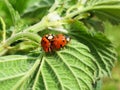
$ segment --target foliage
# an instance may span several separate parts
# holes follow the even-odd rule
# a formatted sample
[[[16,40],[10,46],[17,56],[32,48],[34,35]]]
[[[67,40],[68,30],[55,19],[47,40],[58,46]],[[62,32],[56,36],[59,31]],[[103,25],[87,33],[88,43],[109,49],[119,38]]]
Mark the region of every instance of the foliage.
[[[98,89],[99,84],[97,84],[101,78],[107,76],[111,76],[111,69],[113,68],[116,58],[116,54],[113,46],[110,40],[106,38],[103,32],[99,32],[99,28],[104,29],[102,20],[107,20],[113,24],[117,25],[120,21],[120,12],[119,14],[120,6],[120,1],[118,0],[64,0],[66,1],[60,0],[25,0],[27,1],[21,0],[10,0],[12,1],[5,0],[1,0],[0,7],[1,13],[0,21],[1,19],[0,32],[0,88],[3,90],[27,90],[31,89],[36,90],[79,90],[89,90]],[[49,53],[46,53],[41,49],[40,42],[42,36],[48,33],[61,33],[69,35],[72,38],[69,44],[64,48],[58,51],[53,52]]]

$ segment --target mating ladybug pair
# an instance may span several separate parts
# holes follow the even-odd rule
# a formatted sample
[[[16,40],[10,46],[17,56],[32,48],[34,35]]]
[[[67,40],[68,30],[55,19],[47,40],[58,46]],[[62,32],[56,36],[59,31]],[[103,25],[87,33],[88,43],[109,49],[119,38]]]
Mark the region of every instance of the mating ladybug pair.
[[[50,52],[58,50],[63,47],[70,41],[70,37],[66,36],[62,34],[52,35],[54,34],[48,34],[46,35],[45,35],[42,37],[41,44],[42,47],[45,52]]]

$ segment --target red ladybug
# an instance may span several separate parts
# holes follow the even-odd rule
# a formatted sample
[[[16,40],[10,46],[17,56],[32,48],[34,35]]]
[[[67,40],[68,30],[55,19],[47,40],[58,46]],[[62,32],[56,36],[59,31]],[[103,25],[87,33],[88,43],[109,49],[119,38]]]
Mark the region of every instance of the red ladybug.
[[[44,36],[43,36],[41,41],[41,45],[44,51],[46,52],[50,52],[58,50],[63,47],[70,41],[70,37],[66,36],[62,34],[55,35],[49,34]]]
[[[51,41],[53,40],[54,36],[55,35],[50,34],[46,34],[48,35],[45,35],[42,37],[41,44],[42,47],[45,52],[51,52],[52,51],[51,48]]]
[[[51,42],[51,49],[54,50],[58,50],[63,47],[70,41],[70,37],[66,36],[62,34],[59,34],[55,36]]]

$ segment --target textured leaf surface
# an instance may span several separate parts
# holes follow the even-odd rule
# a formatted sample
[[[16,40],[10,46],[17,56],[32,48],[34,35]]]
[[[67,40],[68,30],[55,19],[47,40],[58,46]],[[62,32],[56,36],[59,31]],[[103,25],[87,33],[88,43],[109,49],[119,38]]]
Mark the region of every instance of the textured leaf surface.
[[[88,0],[87,7],[90,8],[91,11],[97,16],[101,19],[104,20],[108,20],[113,24],[119,24],[120,22],[120,11],[119,13],[120,9],[120,0],[90,0],[89,2]]]
[[[68,35],[72,38],[69,44],[65,47],[58,51],[49,53],[45,53],[41,50],[40,50],[36,53],[33,51],[28,54],[32,56],[17,55],[0,56],[0,89],[3,90],[11,90],[9,89],[16,90],[93,90],[94,86],[98,79],[105,76],[110,76],[111,74],[111,70],[114,65],[114,63],[116,59],[116,55],[110,41],[102,34],[100,33],[94,33],[90,31],[86,30],[86,29],[83,24],[78,21],[74,21],[73,18],[69,23],[69,21],[64,25],[66,30],[68,30]],[[115,0],[110,0],[106,1],[102,0],[89,0],[84,7],[83,12],[81,11],[80,12],[81,13],[89,11],[93,11],[93,13],[100,15],[99,13],[103,12],[107,13],[106,15],[111,15],[115,17],[109,20],[116,21],[118,24],[119,20],[116,20],[116,15],[119,19],[119,15],[113,14],[113,12],[117,13],[120,8],[119,7],[119,1]],[[39,20],[46,14],[44,13],[48,13],[48,10],[54,2],[53,0],[37,0],[37,5],[36,3],[31,4],[26,10],[23,14],[29,17],[30,14],[32,18],[38,15],[38,17],[41,18],[37,20]],[[78,11],[82,9],[80,9],[76,7],[70,7],[75,4],[80,0],[73,0],[63,1],[65,2],[61,4],[62,0],[59,0],[61,7],[58,7],[59,10],[63,5],[63,12],[61,9],[60,12],[67,13],[66,17],[74,18],[74,14],[75,16],[80,13],[78,12]],[[37,37],[36,37],[38,33],[34,35],[33,35],[29,33],[22,35],[18,33],[23,39],[27,37],[32,41],[37,41],[38,44],[40,39],[41,38]],[[18,17],[13,17],[13,22],[17,23],[20,19],[18,14]],[[11,8],[13,16],[17,16],[17,13],[13,13],[15,12],[8,2],[9,7]],[[9,47],[10,43],[10,41],[14,41],[13,37],[12,40],[7,39],[9,42],[6,43]],[[22,42],[21,44],[23,49],[27,48],[27,47],[22,45]],[[32,24],[36,23],[30,18],[32,20]],[[31,3],[36,1],[31,0]],[[69,8],[71,8],[66,12],[65,11]],[[53,9],[57,7],[58,6],[54,6]],[[105,15],[101,14],[104,18]],[[35,26],[34,28],[32,27],[33,30],[35,30]],[[110,12],[112,11],[110,10],[116,10],[114,11]],[[107,19],[109,19],[110,18],[108,16]],[[43,32],[39,32],[41,36],[41,33]],[[35,57],[31,57],[33,56],[37,56]],[[28,46],[29,49],[29,44]],[[4,48],[7,46],[3,47]]]
[[[69,34],[72,38],[69,44],[64,48],[56,52],[52,53],[44,53],[41,51],[39,51],[40,55],[41,56],[35,57],[26,56],[16,55],[4,56],[0,57],[0,87],[4,90],[8,90],[12,88],[14,90],[27,90],[31,89],[36,90],[93,90],[93,84],[100,78],[104,76],[110,76],[111,74],[111,70],[114,65],[115,60],[116,56],[110,41],[102,34],[100,33],[92,33],[86,30],[86,29],[83,24],[78,21],[73,21],[68,28],[70,29]]]
[[[95,57],[96,61],[99,65],[97,68],[98,68],[98,71],[97,76],[99,77],[103,77],[105,75],[110,76],[111,74],[110,72],[112,68],[114,65],[114,63],[116,59],[116,54],[110,41],[101,33],[90,33],[88,30],[87,32],[83,26],[81,29],[82,23],[78,22],[74,22],[71,24],[72,28],[70,29],[74,31],[72,31],[73,35],[75,33],[77,33],[77,35],[74,35],[77,40],[82,43],[83,43],[88,46],[90,50],[92,55]]]
[[[19,79],[25,75],[26,73],[31,67],[34,63],[32,60],[35,59],[31,57],[31,58],[26,56],[18,55],[9,55],[11,56],[6,56],[0,57],[0,88],[3,90],[9,90],[17,83]]]
[[[42,79],[43,79],[44,85],[45,85],[44,88],[49,90],[50,87],[50,90],[58,90],[56,89],[62,90],[67,89],[74,90],[72,89],[81,90],[91,90],[92,88],[92,84],[90,84],[94,81],[92,76],[93,76],[95,69],[96,65],[94,59],[90,54],[90,52],[88,48],[84,45],[80,43],[78,43],[74,40],[71,40],[72,44],[67,46],[69,47],[68,48],[60,51],[60,52],[55,53],[54,56],[49,55],[45,55],[47,56],[43,58],[44,60],[44,64],[41,70],[41,74],[39,78]]]

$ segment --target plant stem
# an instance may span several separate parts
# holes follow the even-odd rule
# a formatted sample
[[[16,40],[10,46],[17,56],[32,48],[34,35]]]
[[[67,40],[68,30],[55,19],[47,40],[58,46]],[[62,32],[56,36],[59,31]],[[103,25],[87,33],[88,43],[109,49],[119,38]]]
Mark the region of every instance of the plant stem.
[[[59,4],[58,0],[55,0],[55,2],[50,9],[49,12],[54,12],[55,10],[59,5]]]
[[[6,26],[4,21],[2,17],[0,17],[0,20],[2,24],[3,34],[3,44],[5,42],[6,38]]]
[[[6,40],[6,44],[9,45],[15,41],[21,39],[22,38],[23,39],[24,38],[32,40],[38,43],[39,43],[41,38],[36,34],[28,32],[22,32],[18,33]]]
[[[66,23],[67,19],[66,21],[64,20],[54,21],[52,22],[48,21],[47,17],[44,17],[43,20],[42,20],[38,23],[22,31],[27,32],[29,32],[36,33],[43,30],[48,28],[49,27],[55,27]]]
[[[103,5],[101,6],[95,6],[90,9],[91,10],[99,10],[112,9],[112,10],[116,9],[120,10],[120,5],[119,7],[117,6],[111,6]]]
[[[36,34],[28,32],[21,32],[17,34],[16,34],[9,38],[2,44],[0,46],[0,56],[6,53],[8,49],[9,45],[10,45],[14,42],[21,39],[28,39],[36,42],[39,43],[41,38],[39,38],[41,37]]]
[[[27,28],[22,31],[27,32],[32,32],[36,33],[46,28],[47,28],[47,22],[45,18],[47,17],[44,17],[40,22],[34,25]]]
[[[72,18],[77,15],[82,13],[85,12],[89,11],[91,8],[92,7],[86,7],[88,8],[82,7],[84,8],[81,8],[71,13],[64,17],[64,19]]]

